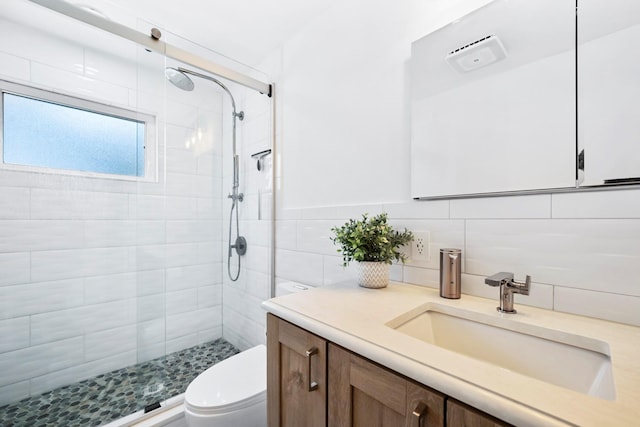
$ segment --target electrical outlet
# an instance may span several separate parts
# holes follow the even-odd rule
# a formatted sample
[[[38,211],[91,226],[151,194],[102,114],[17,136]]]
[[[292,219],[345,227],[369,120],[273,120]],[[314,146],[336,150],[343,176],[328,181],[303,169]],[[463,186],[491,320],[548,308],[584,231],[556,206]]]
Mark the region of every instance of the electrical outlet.
[[[411,244],[411,259],[416,262],[426,262],[430,261],[430,232],[414,232],[414,239]]]

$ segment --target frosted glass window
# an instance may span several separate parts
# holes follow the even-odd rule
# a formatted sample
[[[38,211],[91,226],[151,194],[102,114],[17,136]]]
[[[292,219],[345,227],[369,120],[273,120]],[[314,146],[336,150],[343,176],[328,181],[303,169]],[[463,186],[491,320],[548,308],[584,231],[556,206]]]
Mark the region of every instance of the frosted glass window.
[[[90,176],[97,177],[154,181],[156,174],[155,119],[152,115],[0,80],[0,128],[1,167],[11,169]]]
[[[145,123],[125,118],[112,116],[8,93],[3,93],[3,159],[5,163],[121,175],[144,176],[144,145]]]

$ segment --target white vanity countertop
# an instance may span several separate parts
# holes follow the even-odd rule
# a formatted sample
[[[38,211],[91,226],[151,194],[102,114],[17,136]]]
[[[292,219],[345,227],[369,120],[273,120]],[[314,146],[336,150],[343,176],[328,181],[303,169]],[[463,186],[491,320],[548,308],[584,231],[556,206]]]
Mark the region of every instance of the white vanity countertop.
[[[496,311],[498,296],[493,300],[463,295],[458,301],[439,298],[438,291],[430,288],[394,283],[383,289],[364,289],[353,283],[345,283],[274,298],[263,303],[264,309],[282,318],[419,382],[508,422],[520,426],[640,426],[640,328],[627,325],[567,314],[516,304],[518,314],[502,314]],[[606,400],[580,393],[513,372],[439,347],[408,336],[385,325],[390,321],[412,310],[417,314],[423,306],[435,303],[498,318],[506,316],[524,331],[531,325],[590,338],[608,343],[612,364],[616,393],[615,400]]]

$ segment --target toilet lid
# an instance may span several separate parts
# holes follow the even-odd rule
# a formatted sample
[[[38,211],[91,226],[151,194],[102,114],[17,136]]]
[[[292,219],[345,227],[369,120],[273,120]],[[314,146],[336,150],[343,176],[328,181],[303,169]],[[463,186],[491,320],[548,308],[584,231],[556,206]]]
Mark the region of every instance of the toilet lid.
[[[185,405],[193,411],[210,413],[238,409],[258,402],[265,399],[266,393],[266,347],[262,344],[235,355],[214,365],[202,373],[190,383],[185,393]]]

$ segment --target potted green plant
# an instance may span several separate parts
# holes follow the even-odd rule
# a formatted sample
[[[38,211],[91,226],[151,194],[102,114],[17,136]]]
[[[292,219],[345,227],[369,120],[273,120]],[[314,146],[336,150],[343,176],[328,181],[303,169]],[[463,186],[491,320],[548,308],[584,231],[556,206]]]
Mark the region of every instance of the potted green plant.
[[[351,219],[342,226],[330,229],[335,235],[330,239],[339,247],[337,251],[342,254],[344,267],[352,261],[357,261],[360,267],[359,285],[368,288],[382,288],[387,286],[389,281],[389,267],[393,261],[406,262],[406,255],[398,249],[413,240],[413,234],[405,228],[403,232],[396,231],[387,221],[387,213],[382,213],[370,218],[364,213],[361,220]]]

